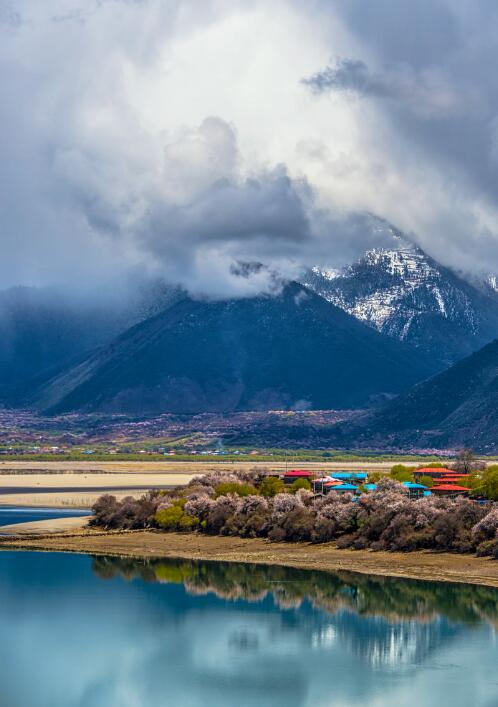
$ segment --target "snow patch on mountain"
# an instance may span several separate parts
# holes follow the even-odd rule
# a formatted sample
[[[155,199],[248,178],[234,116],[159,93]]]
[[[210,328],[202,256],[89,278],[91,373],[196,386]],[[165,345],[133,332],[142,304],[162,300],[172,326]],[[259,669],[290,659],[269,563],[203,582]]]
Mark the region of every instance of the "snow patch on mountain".
[[[340,270],[313,268],[306,273],[302,283],[327,300],[382,333],[423,348],[431,348],[438,356],[440,348],[444,362],[455,360],[462,354],[467,354],[498,335],[498,277],[492,276],[474,282],[439,264],[416,245],[392,229],[392,246],[368,250],[359,261]]]

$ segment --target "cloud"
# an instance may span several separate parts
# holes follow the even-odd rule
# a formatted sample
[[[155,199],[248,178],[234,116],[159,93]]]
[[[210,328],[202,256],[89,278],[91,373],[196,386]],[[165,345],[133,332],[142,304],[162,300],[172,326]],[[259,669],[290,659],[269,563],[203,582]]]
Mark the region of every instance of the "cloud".
[[[368,6],[361,0],[316,0],[306,8],[295,0],[206,0],[201,4],[192,0],[45,0],[18,0],[15,5],[0,2],[0,223],[2,244],[1,285],[58,283],[97,291],[140,273],[159,274],[198,293],[219,296],[272,290],[276,272],[292,278],[306,265],[338,266],[358,256],[365,247],[389,242],[389,228],[373,214],[411,234],[433,256],[457,268],[498,270],[497,120],[498,104],[494,67],[497,59],[498,10],[487,0],[381,0]],[[265,264],[241,275],[241,264]]]
[[[400,65],[378,73],[373,73],[362,60],[348,58],[339,58],[333,63],[302,81],[316,94],[322,94],[335,90],[339,90],[382,99],[387,99],[397,102],[421,118],[442,118],[461,113],[464,108],[464,97],[461,92],[456,91],[442,71],[433,67],[417,73],[408,65]]]

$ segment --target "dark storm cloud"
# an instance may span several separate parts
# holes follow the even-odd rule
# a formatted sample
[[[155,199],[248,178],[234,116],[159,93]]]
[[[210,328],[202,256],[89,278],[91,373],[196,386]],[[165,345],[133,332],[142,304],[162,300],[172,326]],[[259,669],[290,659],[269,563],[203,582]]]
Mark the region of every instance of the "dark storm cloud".
[[[368,3],[357,0],[338,0],[332,3],[317,3],[324,18],[341,18],[354,40],[355,50],[351,56],[335,59],[303,80],[314,94],[345,94],[369,102],[386,122],[386,141],[382,147],[386,156],[405,165],[407,183],[411,165],[421,172],[425,165],[427,181],[438,179],[439,184],[434,190],[434,198],[446,188],[444,208],[434,220],[431,232],[417,232],[421,242],[439,258],[464,267],[484,267],[488,264],[498,265],[498,223],[495,216],[498,206],[498,153],[497,144],[498,88],[495,69],[498,62],[498,5],[487,0],[425,0],[415,3],[390,0]]]
[[[303,83],[309,87],[314,93],[323,93],[331,90],[338,89],[356,91],[362,93],[378,93],[385,96],[389,93],[382,81],[376,80],[369,76],[368,68],[364,62],[356,59],[344,59],[338,58],[334,66],[328,66],[324,69],[314,74],[309,78],[303,80]]]

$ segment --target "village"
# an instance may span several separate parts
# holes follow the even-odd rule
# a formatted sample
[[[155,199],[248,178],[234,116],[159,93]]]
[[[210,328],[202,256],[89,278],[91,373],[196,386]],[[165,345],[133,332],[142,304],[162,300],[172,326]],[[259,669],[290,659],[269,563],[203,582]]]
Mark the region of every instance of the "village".
[[[360,471],[332,471],[327,477],[306,469],[287,470],[282,476],[282,480],[287,487],[292,485],[297,486],[301,483],[303,488],[311,488],[315,495],[326,495],[330,493],[351,494],[357,497],[363,493],[371,493],[377,489],[377,482],[369,482],[369,473]],[[461,484],[470,478],[468,473],[460,473],[454,470],[442,467],[423,467],[413,471],[414,481],[400,481],[405,486],[407,496],[412,499],[417,499],[434,495],[450,498],[463,497],[468,497],[471,489]]]

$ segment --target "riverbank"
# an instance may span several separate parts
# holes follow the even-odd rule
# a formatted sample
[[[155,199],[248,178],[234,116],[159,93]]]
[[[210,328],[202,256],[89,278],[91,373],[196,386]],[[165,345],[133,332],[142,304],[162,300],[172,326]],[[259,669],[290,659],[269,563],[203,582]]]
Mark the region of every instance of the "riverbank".
[[[70,531],[82,531],[91,517],[90,515],[78,516],[69,516],[65,517],[45,519],[11,524],[0,526],[0,535],[8,535],[12,536],[17,535],[37,536],[54,533],[59,533]]]
[[[276,565],[326,571],[348,571],[371,575],[484,585],[498,588],[498,562],[490,559],[458,554],[422,552],[405,553],[340,550],[330,543],[316,545],[292,543],[271,543],[263,539],[244,539],[231,537],[139,531],[112,533],[84,531],[78,533],[71,533],[25,538],[1,538],[0,548],[70,552],[128,557],[174,558]]]

